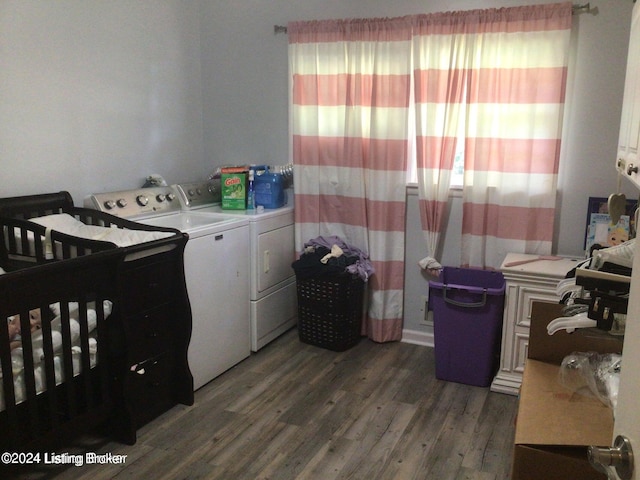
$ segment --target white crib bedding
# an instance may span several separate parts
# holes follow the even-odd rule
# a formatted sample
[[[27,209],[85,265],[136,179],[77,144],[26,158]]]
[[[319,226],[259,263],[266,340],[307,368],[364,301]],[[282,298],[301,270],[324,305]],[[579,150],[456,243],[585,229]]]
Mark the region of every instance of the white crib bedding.
[[[113,243],[120,247],[125,247],[169,237],[175,234],[170,232],[135,230],[105,227],[92,225],[87,225],[68,214],[63,213],[31,218],[30,221],[51,229],[70,235],[86,239],[106,241]]]
[[[172,232],[138,230],[106,227],[86,224],[78,220],[71,215],[63,213],[31,218],[28,220],[46,228],[47,232],[54,230],[69,235],[85,239],[105,241],[113,243],[119,247],[126,247],[174,236]],[[20,255],[25,254],[22,250],[21,235],[18,229],[13,232],[18,250],[16,253]],[[48,258],[52,257],[52,246],[48,234],[42,241]],[[28,232],[28,240],[30,251],[34,252],[34,243],[33,232]],[[56,258],[62,258],[61,245],[56,245]],[[5,231],[5,236],[13,234]]]
[[[55,317],[50,323],[52,331],[52,342],[54,354],[54,366],[56,385],[60,385],[65,379],[62,350],[62,323],[60,313],[60,303],[50,305],[51,310]],[[71,335],[73,375],[77,375],[82,372],[81,357],[81,350],[79,305],[75,302],[69,302],[69,322]],[[32,340],[35,384],[38,395],[46,390],[46,376],[44,358],[42,330],[33,331],[31,336]],[[11,358],[13,379],[16,404],[21,403],[26,399],[26,389],[24,377],[24,353],[22,347],[17,347],[11,351]],[[96,365],[98,344],[97,339],[97,316],[95,305],[89,304],[86,311],[87,315],[87,325],[89,333],[88,343],[90,356],[90,364],[92,368]],[[112,308],[112,303],[106,299],[103,304],[105,318],[110,315]],[[3,384],[0,380],[0,412],[5,409]],[[0,379],[4,378],[3,373],[0,366]]]

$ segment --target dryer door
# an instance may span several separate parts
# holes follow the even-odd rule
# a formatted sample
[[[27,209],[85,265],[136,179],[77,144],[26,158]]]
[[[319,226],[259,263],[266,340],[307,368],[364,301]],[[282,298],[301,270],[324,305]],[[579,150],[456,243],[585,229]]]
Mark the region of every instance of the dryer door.
[[[294,275],[291,265],[295,258],[294,237],[294,224],[266,232],[258,235],[258,247],[257,251],[258,257],[257,288],[259,293],[264,291],[286,280]]]

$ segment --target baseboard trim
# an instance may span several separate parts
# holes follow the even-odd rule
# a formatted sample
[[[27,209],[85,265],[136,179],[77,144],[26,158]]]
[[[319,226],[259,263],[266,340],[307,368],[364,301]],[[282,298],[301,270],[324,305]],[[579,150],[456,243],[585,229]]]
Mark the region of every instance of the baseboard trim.
[[[433,333],[414,330],[403,329],[402,342],[430,347],[434,347],[434,337]]]

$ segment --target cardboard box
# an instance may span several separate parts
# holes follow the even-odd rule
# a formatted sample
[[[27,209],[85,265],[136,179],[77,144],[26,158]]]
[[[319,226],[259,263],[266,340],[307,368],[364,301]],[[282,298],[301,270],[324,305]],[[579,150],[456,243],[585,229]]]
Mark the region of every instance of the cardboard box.
[[[561,305],[534,301],[532,308],[528,355],[521,388],[516,428],[512,472],[511,479],[516,480],[565,480],[569,479],[606,480],[606,475],[598,472],[587,461],[587,449],[588,445],[611,446],[614,420],[612,410],[594,397],[589,397],[570,391],[558,382],[559,367],[564,357],[574,352],[622,353],[622,339],[594,330],[579,330],[571,334],[561,331],[551,336],[547,335],[546,326],[553,319],[562,316]]]
[[[226,167],[221,169],[221,203],[222,209],[239,210],[245,210],[247,199],[247,180],[248,170],[244,167]]]

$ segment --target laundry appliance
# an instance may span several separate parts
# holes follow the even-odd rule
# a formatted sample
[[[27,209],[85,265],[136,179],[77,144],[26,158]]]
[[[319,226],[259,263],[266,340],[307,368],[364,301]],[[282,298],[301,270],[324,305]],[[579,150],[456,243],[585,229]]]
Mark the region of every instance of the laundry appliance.
[[[192,332],[188,352],[188,361],[194,380],[194,390],[199,388],[250,355],[251,349],[250,316],[248,299],[250,294],[249,263],[249,236],[250,232],[249,221],[243,218],[203,212],[196,214],[182,209],[175,187],[167,186],[155,186],[147,188],[95,194],[85,198],[85,206],[157,227],[168,227],[180,230],[189,236],[184,253],[184,265],[187,288],[192,312]]]
[[[200,214],[209,214],[248,221],[250,233],[250,301],[251,351],[257,351],[264,346],[294,326],[297,321],[297,299],[295,274],[291,266],[296,257],[295,246],[293,193],[287,192],[288,203],[284,207],[272,209],[224,210],[220,204],[219,183],[211,181],[188,183],[174,186],[184,211]]]

